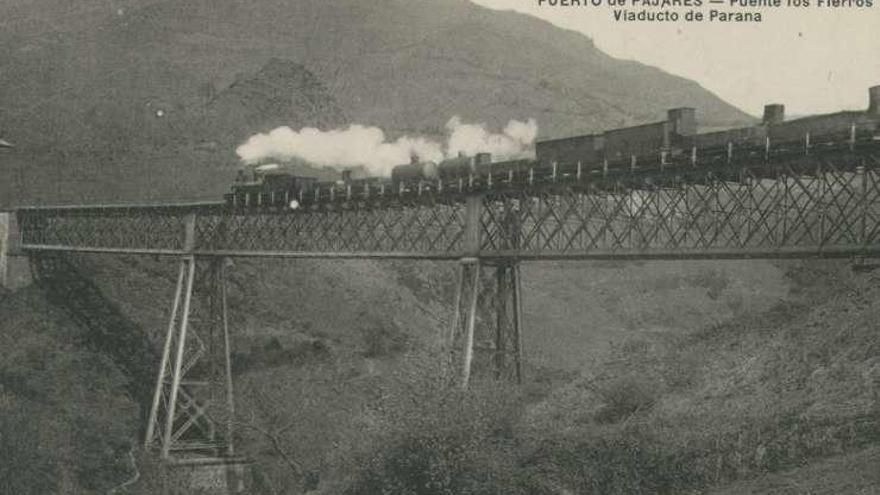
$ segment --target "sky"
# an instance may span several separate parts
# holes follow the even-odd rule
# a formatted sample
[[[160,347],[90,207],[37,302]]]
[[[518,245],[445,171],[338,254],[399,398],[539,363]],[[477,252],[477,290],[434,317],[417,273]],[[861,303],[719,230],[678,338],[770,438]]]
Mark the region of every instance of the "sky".
[[[787,115],[823,113],[846,109],[863,109],[867,107],[867,87],[880,85],[880,0],[873,0],[870,8],[819,7],[814,0],[809,8],[740,8],[735,10],[762,12],[763,21],[759,23],[682,22],[668,23],[614,22],[612,7],[554,7],[538,4],[538,0],[471,0],[477,4],[496,9],[514,10],[538,17],[561,27],[579,31],[591,37],[598,48],[615,57],[635,60],[696,81],[725,100],[754,115],[761,115],[764,103],[784,103]],[[705,2],[699,10],[708,13],[712,6]],[[717,10],[733,12],[734,8],[722,6]],[[679,7],[672,9],[683,13],[687,8]]]

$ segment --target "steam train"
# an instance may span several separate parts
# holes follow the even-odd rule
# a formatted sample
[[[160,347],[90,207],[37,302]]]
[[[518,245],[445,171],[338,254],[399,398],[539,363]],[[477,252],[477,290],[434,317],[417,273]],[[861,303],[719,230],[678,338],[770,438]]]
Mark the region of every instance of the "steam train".
[[[460,156],[437,163],[414,160],[392,169],[391,178],[352,179],[350,171],[343,173],[340,181],[319,181],[314,178],[294,175],[277,166],[257,167],[249,174],[241,173],[225,198],[228,205],[237,208],[270,207],[296,208],[321,203],[370,199],[377,197],[413,197],[432,192],[445,194],[449,197],[469,192],[616,177],[626,174],[635,175],[685,167],[723,167],[734,163],[757,166],[831,152],[854,151],[869,147],[880,147],[880,85],[869,88],[869,108],[864,111],[846,111],[785,121],[784,105],[766,104],[762,121],[756,125],[714,132],[698,133],[694,108],[676,108],[668,111],[666,120],[594,134],[538,141],[535,146],[535,159],[496,161],[487,153],[479,153],[472,157]]]

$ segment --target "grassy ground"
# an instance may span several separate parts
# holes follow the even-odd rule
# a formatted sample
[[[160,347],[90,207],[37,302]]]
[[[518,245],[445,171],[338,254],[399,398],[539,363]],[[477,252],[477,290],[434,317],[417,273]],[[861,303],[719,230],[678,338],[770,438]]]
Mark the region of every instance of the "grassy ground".
[[[880,463],[880,448],[873,446],[863,450],[848,454],[834,456],[814,462],[805,466],[766,475],[750,480],[737,483],[709,492],[713,495],[767,495],[771,494],[788,495],[802,494],[817,495],[847,494],[860,495],[872,495],[880,493],[880,472],[877,468]]]

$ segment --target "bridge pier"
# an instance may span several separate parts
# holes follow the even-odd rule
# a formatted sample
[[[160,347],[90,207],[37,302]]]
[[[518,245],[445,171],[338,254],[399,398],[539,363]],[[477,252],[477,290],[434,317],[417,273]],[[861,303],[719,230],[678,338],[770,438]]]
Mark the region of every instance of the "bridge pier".
[[[225,280],[225,258],[203,259],[188,255],[180,261],[174,299],[163,348],[145,440],[145,448],[157,447],[163,460],[205,459],[219,456],[230,457],[234,455],[233,435],[234,417],[234,403],[230,361],[230,349]]]
[[[446,340],[449,368],[454,369],[460,366],[459,385],[466,389],[470,383],[476,350],[489,350],[495,379],[513,378],[521,385],[523,378],[522,297],[519,260],[515,258],[486,259],[479,256],[484,238],[483,217],[486,211],[483,195],[472,195],[467,197],[465,202],[463,242],[464,252],[473,254],[460,259],[459,281],[454,304],[454,315]],[[522,218],[519,204],[510,204],[499,214],[500,228],[496,241],[502,249],[518,250],[521,242]],[[478,320],[494,322],[494,333],[485,336],[478,345],[476,333]],[[460,341],[460,363],[456,365],[456,339]],[[512,369],[508,358],[511,354],[513,364]]]
[[[518,262],[513,260],[503,260],[490,263],[476,258],[465,258],[460,261],[459,280],[454,303],[454,314],[446,340],[449,367],[459,369],[458,382],[463,389],[468,387],[472,376],[476,351],[488,351],[495,379],[512,379],[521,384],[523,380],[522,304],[521,276]],[[481,338],[477,335],[478,320],[485,324],[479,327],[490,329]]]
[[[20,237],[16,215],[12,212],[0,212],[0,287],[5,289],[14,290],[29,285],[32,281],[28,259],[19,249]]]
[[[196,488],[214,493],[243,493],[243,474],[247,461],[234,455],[234,400],[230,353],[230,341],[226,292],[227,258],[186,256],[179,261],[177,281],[155,386],[154,395],[144,441],[145,449],[156,451],[169,469],[173,469]]]

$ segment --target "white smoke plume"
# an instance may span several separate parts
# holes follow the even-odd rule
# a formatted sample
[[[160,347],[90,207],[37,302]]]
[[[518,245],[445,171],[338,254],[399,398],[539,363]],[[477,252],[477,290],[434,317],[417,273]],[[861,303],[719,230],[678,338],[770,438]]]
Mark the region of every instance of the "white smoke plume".
[[[517,158],[527,154],[537,135],[538,129],[534,119],[530,119],[526,122],[511,120],[505,127],[501,134],[490,133],[483,124],[465,124],[456,116],[449,120],[446,126],[449,133],[447,149],[447,156],[453,157],[461,153],[467,156],[472,156],[481,152],[491,153],[494,160],[500,159]]]
[[[354,124],[344,129],[324,131],[309,127],[296,131],[288,127],[279,127],[267,133],[253,135],[235,150],[244,163],[253,164],[270,159],[283,161],[297,159],[319,166],[328,166],[340,169],[362,166],[373,176],[388,176],[393,167],[409,162],[413,155],[424,161],[440,162],[446,157],[453,157],[461,153],[470,156],[480,152],[492,153],[494,159],[504,159],[529,155],[537,133],[537,124],[533,118],[525,122],[511,120],[500,134],[490,133],[483,124],[464,124],[459,117],[454,117],[447,122],[448,140],[445,151],[442,145],[428,138],[403,136],[392,142],[387,141],[384,132],[378,128]]]
[[[425,160],[439,161],[444,157],[440,144],[421,138],[401,137],[393,142],[387,142],[383,131],[376,127],[367,127],[359,125],[352,125],[346,129],[326,131],[308,127],[297,132],[286,126],[277,128],[267,133],[252,136],[235,151],[245,163],[255,163],[267,159],[287,160],[300,159],[315,165],[342,168],[364,166],[371,175],[389,175],[392,167],[409,162],[412,155],[416,155]]]

